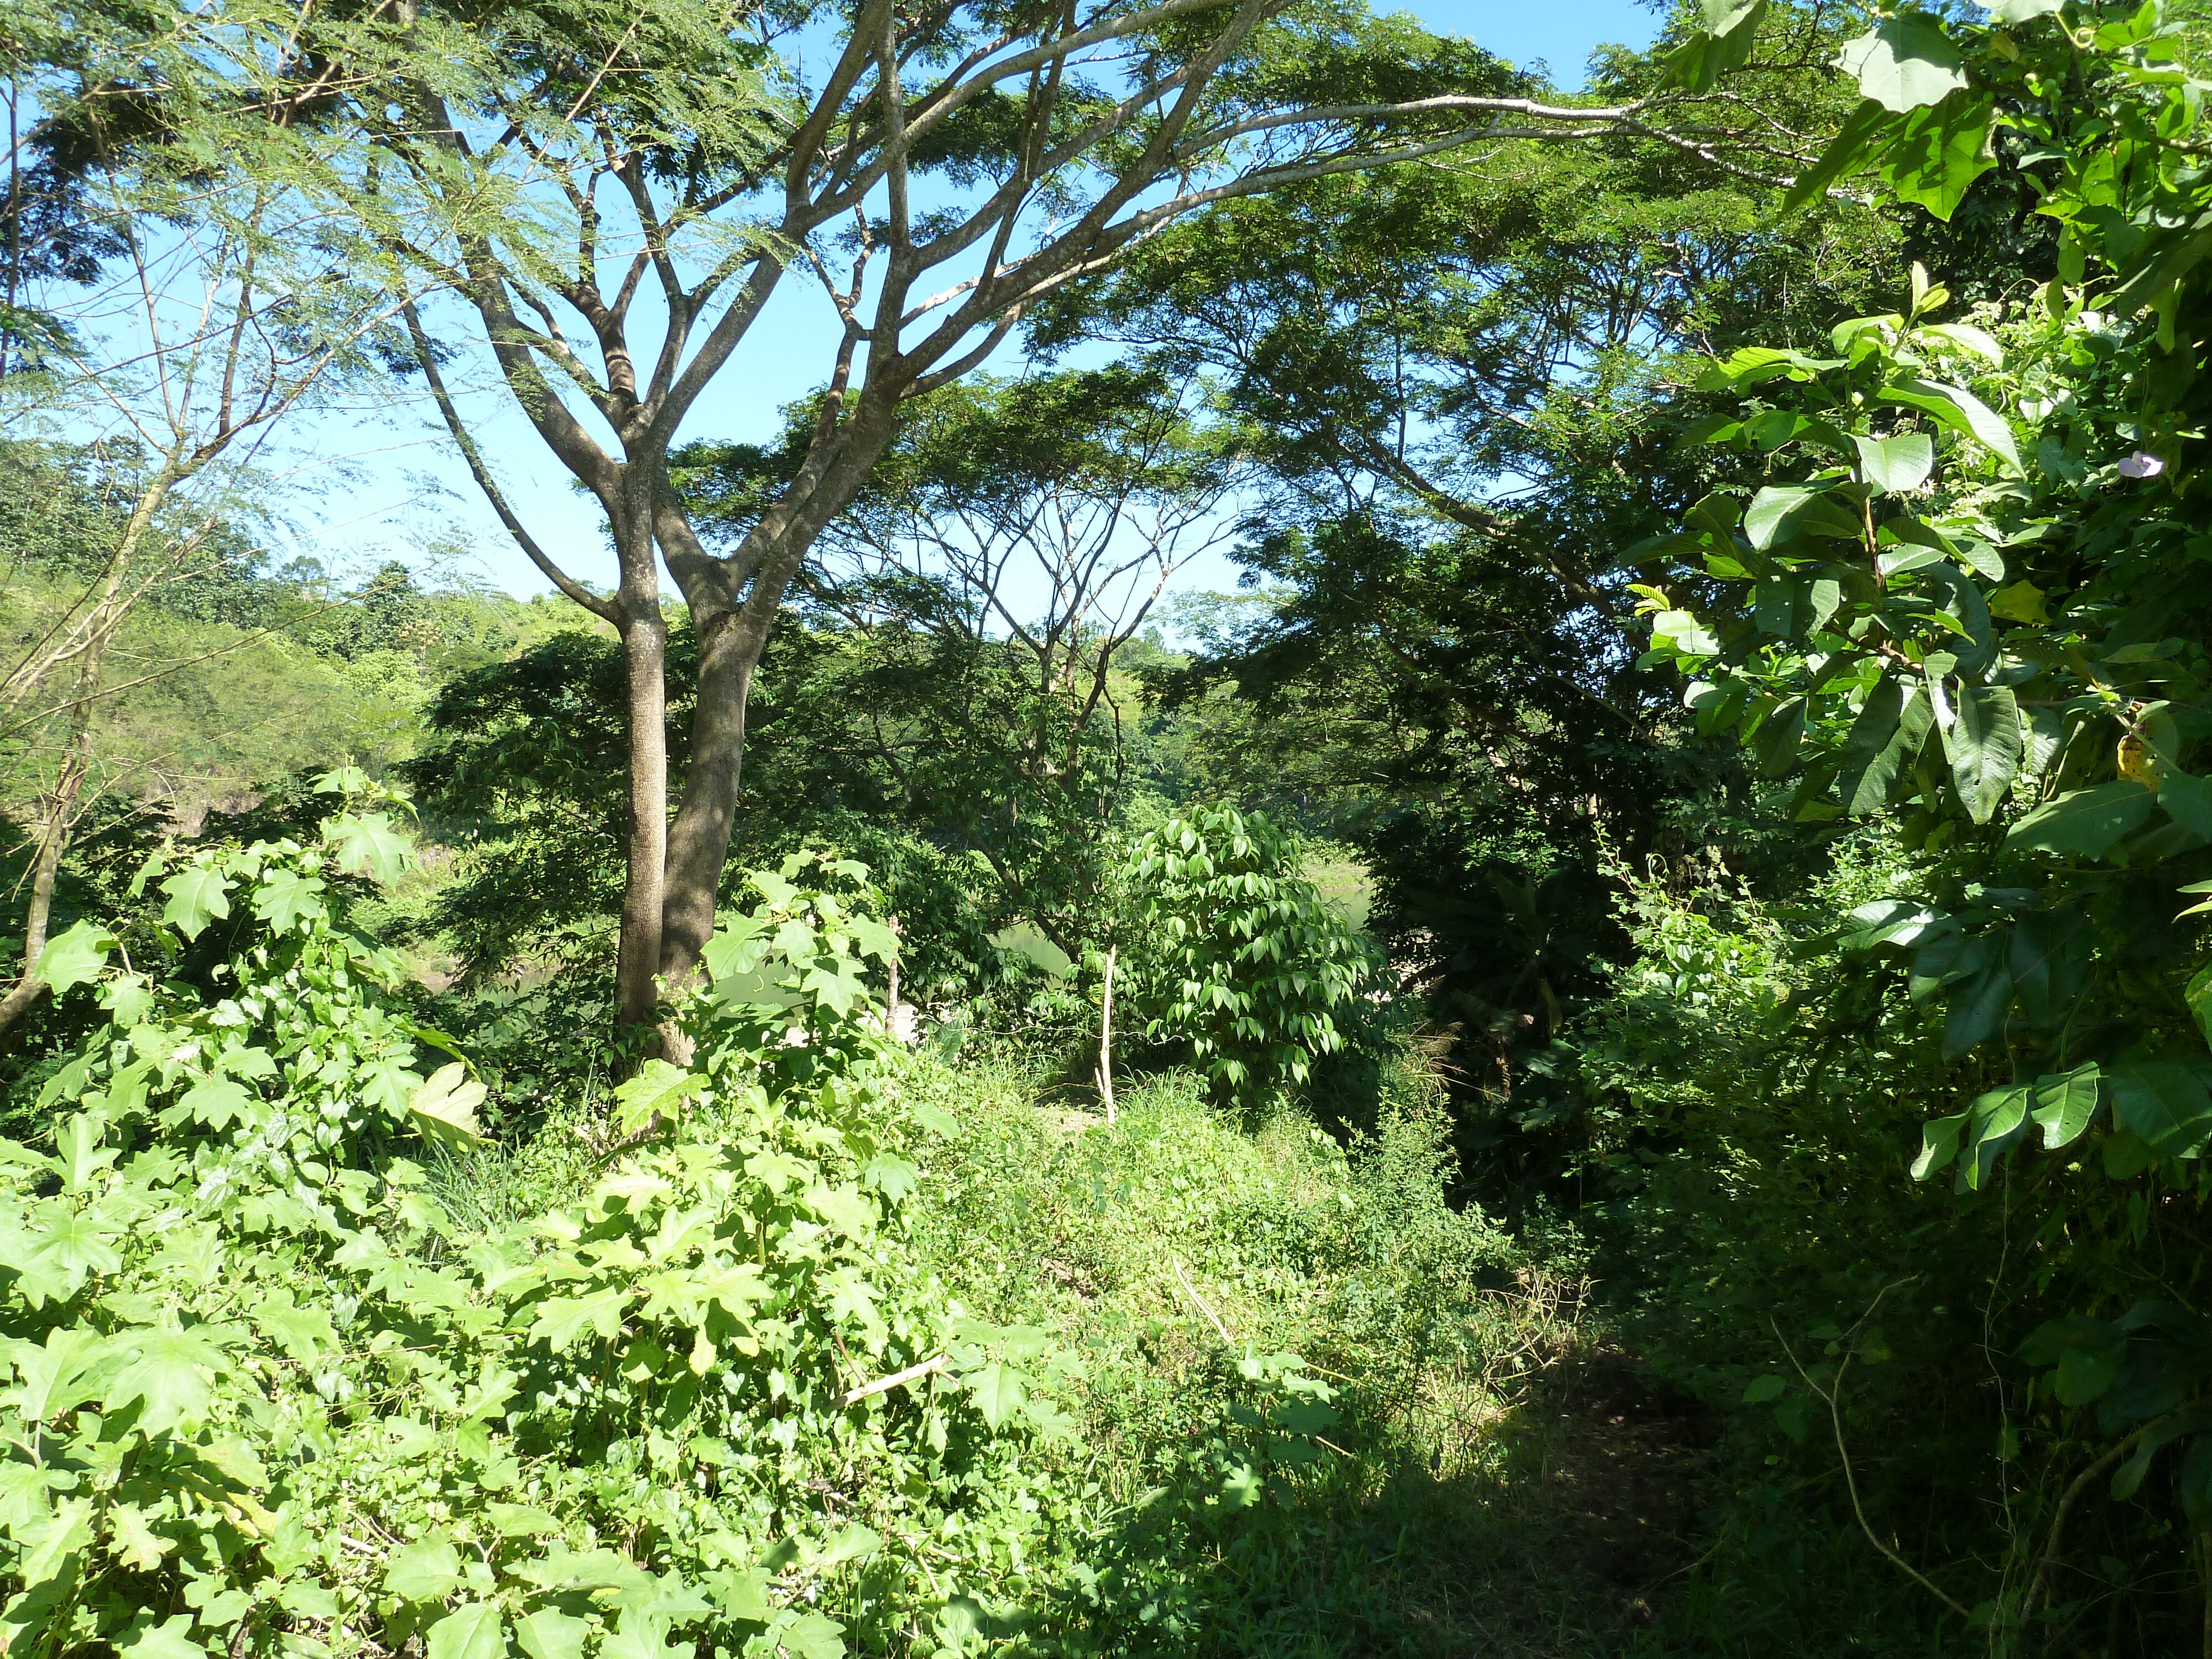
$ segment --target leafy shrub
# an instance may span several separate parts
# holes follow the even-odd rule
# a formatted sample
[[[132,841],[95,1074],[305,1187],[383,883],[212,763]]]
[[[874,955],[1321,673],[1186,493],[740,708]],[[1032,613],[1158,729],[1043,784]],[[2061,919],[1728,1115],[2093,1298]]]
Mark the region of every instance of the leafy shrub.
[[[172,948],[229,912],[256,918],[206,1002],[121,966],[100,976],[109,1030],[49,1081],[46,1103],[70,1103],[44,1146],[0,1141],[0,1358],[13,1384],[0,1400],[12,1450],[0,1470],[0,1642],[47,1655],[318,1652],[423,1638],[430,1659],[497,1659],[513,1641],[534,1659],[658,1656],[678,1629],[733,1651],[841,1653],[841,1625],[812,1605],[826,1584],[859,1574],[896,1609],[919,1556],[991,1558],[1035,1528],[1016,1431],[1061,1427],[1042,1386],[1060,1365],[1043,1331],[980,1323],[945,1299],[905,1239],[915,1176],[884,1082],[860,953],[888,942],[881,927],[778,874],[756,878],[763,902],[715,937],[713,987],[683,1010],[702,1067],[651,1066],[617,1091],[629,1139],[602,1151],[597,1178],[526,1222],[463,1226],[396,1143],[411,1130],[466,1147],[483,1091],[457,1060],[423,1078],[416,1045],[445,1043],[392,1008],[391,962],[350,933],[323,874],[356,862],[389,874],[405,849],[388,813],[343,811],[317,842],[200,849],[163,864]],[[112,940],[88,928],[58,940],[43,969],[66,989],[96,974]]]
[[[1339,1050],[1345,1042],[1333,1012],[1348,1002],[1370,975],[1370,959],[1359,936],[1328,907],[1302,871],[1299,843],[1261,817],[1221,805],[1171,817],[1137,842],[1129,877],[1136,935],[1132,998],[1150,1036],[1183,1043],[1219,1095],[1252,1097],[1282,1084],[1305,1081],[1315,1056]]]

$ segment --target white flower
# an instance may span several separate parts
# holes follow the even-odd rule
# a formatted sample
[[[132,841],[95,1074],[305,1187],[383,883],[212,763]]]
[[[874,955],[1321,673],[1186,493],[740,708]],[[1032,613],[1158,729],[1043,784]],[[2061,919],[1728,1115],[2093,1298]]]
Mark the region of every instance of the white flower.
[[[2119,463],[2117,469],[2121,477],[2134,479],[2148,479],[2156,477],[2165,470],[2166,464],[2161,458],[2145,451],[2138,450]]]

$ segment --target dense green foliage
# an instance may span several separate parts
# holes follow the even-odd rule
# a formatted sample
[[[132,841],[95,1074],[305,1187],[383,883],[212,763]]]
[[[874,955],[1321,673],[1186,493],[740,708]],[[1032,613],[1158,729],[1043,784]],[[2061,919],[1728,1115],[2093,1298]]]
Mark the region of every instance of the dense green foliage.
[[[1677,7],[1651,51],[1601,52],[1583,95],[1362,8],[1291,5],[1208,85],[1215,113],[1436,95],[1556,125],[1432,154],[1186,206],[1003,319],[1026,369],[901,391],[860,472],[823,484],[868,398],[856,275],[842,365],[765,445],[690,441],[644,496],[604,493],[625,586],[524,603],[386,562],[361,580],[271,559],[289,502],[261,447],[202,391],[161,404],[161,367],[255,374],[271,424],[323,382],[382,392],[458,359],[393,297],[390,250],[465,288],[495,233],[522,308],[550,326],[551,239],[596,221],[500,171],[507,143],[639,144],[603,175],[665,204],[724,281],[774,240],[715,217],[759,184],[797,93],[763,68],[825,11],[448,13],[197,15],[117,90],[143,17],[0,32],[40,105],[10,169],[0,392],[36,415],[0,446],[9,954],[27,958],[0,1031],[0,1650],[50,1659],[737,1659],[737,1656],[2154,1653],[2194,1650],[2211,1631],[2212,726],[2203,453],[2212,323],[2205,22],[2186,6],[2051,0],[1871,8],[1710,0]],[[731,839],[699,948],[634,1000],[639,805],[677,824],[721,777]],[[137,349],[87,296],[170,257],[246,323]],[[1015,84],[963,104],[915,163],[952,193],[1029,155]],[[698,583],[761,552],[832,494],[764,611]],[[869,66],[982,47],[895,9]],[[514,131],[457,160],[417,142],[435,100]],[[851,270],[934,217],[858,201]],[[1184,63],[1212,13],[1146,32],[1131,63]],[[1224,548],[1239,591],[1178,593],[1187,559]],[[727,640],[757,624],[730,747]],[[624,374],[623,315],[569,379]],[[649,596],[654,546],[696,610]],[[63,417],[106,400],[141,440]],[[327,242],[278,234],[329,210]]]
[[[1224,1097],[1249,1098],[1308,1080],[1314,1059],[1342,1049],[1341,1013],[1367,978],[1370,967],[1361,940],[1325,904],[1303,870],[1299,847],[1261,816],[1216,806],[1170,817],[1136,842],[1128,878],[1132,908],[1133,1003],[1151,1036],[1187,1043],[1189,1059]]]

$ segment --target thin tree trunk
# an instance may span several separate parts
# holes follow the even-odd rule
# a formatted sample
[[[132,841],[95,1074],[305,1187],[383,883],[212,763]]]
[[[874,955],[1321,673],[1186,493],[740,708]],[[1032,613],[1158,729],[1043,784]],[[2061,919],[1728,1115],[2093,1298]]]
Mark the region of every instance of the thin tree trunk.
[[[76,804],[89,767],[92,704],[84,696],[85,678],[80,676],[80,700],[71,716],[71,742],[49,799],[31,880],[21,977],[0,1003],[0,1038],[4,1038],[45,989],[45,981],[32,977],[32,970],[47,942],[53,892],[59,860],[75,822]],[[91,676],[97,675],[100,653],[95,648],[88,664]]]
[[[623,581],[617,598],[627,673],[629,770],[629,813],[626,840],[626,869],[617,966],[618,1018],[624,1026],[650,1025],[659,997],[654,977],[659,965],[669,830],[666,726],[666,624],[659,606],[649,520],[641,511],[624,527],[629,547],[621,550]]]

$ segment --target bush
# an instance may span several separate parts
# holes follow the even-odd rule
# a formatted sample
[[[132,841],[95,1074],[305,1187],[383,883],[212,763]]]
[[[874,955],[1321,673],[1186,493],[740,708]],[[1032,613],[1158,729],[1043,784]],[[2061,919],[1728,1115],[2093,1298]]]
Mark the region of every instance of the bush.
[[[1129,881],[1136,938],[1130,978],[1133,1007],[1152,1037],[1182,1043],[1219,1096],[1253,1099],[1276,1087],[1305,1081],[1315,1057],[1342,1048],[1344,1040],[1333,1012],[1348,1002],[1370,974],[1369,955],[1360,936],[1337,916],[1304,874],[1299,842],[1255,812],[1249,816],[1224,805],[1197,808],[1169,820],[1139,840],[1132,855]]]
[[[550,1208],[447,1202],[418,1158],[475,1147],[483,1087],[455,1060],[425,1078],[417,1054],[448,1042],[398,1012],[391,961],[350,931],[327,876],[354,864],[388,876],[406,850],[390,814],[353,806],[326,821],[320,841],[204,848],[169,862],[160,941],[177,949],[217,919],[247,919],[210,1000],[100,962],[117,942],[86,925],[42,959],[58,990],[96,978],[112,1024],[48,1082],[41,1105],[66,1107],[40,1146],[0,1141],[0,1356],[8,1368],[0,1646],[54,1656],[348,1651],[422,1638],[431,1659],[496,1659],[512,1638],[537,1659],[665,1654],[672,1630],[735,1652],[840,1653],[842,1627],[815,1604],[832,1584],[886,1632],[910,1620],[927,1563],[996,1559],[1037,1527],[1018,1448],[1024,1433],[1062,1428],[1043,1388],[1060,1362],[1043,1331],[978,1322],[946,1300],[907,1240],[916,1173],[883,1067],[863,954],[888,945],[886,930],[783,874],[755,878],[763,901],[715,936],[712,986],[680,1011],[701,1057],[695,1071],[655,1062],[617,1091],[623,1121]]]

